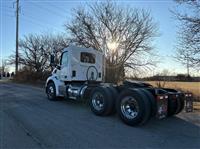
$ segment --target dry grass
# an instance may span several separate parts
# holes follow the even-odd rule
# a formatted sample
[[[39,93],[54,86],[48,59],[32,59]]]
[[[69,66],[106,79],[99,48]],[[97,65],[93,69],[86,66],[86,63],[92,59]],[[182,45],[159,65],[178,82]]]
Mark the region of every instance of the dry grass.
[[[196,110],[200,111],[200,102],[193,102],[193,109]]]
[[[200,82],[165,82],[165,86],[164,87],[174,88],[177,89],[185,91],[192,92],[195,97],[199,102],[200,100]],[[156,86],[156,85],[158,81],[149,81],[147,82],[154,86]],[[162,81],[161,84],[163,83]]]

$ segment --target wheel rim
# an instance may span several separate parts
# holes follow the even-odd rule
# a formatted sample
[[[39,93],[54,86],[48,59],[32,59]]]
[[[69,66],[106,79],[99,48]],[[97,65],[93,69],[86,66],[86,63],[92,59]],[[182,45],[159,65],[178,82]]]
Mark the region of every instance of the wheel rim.
[[[54,90],[53,86],[49,86],[48,90],[48,94],[49,98],[53,98],[54,94]]]
[[[137,116],[139,112],[139,107],[137,101],[131,96],[126,96],[128,97],[124,97],[121,102],[121,111],[124,116],[129,119],[134,119],[136,116],[137,118]]]
[[[94,108],[95,109],[99,111],[103,109],[104,105],[104,98],[102,94],[98,92],[96,92],[92,97],[92,105]]]

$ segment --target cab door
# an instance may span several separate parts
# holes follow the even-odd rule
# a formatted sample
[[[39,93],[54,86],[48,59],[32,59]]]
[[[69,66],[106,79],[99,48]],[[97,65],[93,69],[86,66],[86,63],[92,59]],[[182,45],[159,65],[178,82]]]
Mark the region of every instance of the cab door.
[[[69,53],[70,52],[66,51],[62,53],[60,64],[60,79],[64,81],[68,81],[70,79],[69,72],[70,72],[69,69]]]

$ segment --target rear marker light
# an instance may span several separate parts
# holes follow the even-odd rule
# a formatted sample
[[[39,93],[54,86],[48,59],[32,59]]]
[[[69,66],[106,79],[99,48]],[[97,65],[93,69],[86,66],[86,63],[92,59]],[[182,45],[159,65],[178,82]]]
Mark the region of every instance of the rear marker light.
[[[177,99],[177,95],[173,95],[172,97],[173,99]]]

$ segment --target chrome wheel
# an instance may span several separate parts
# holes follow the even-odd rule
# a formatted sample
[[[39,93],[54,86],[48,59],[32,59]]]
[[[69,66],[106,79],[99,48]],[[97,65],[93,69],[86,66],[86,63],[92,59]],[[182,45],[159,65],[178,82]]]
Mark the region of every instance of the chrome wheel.
[[[120,106],[122,114],[128,119],[134,119],[136,116],[137,118],[137,116],[139,112],[139,107],[137,101],[133,98],[135,97],[129,96],[127,96],[123,98],[121,102],[121,106]]]
[[[47,93],[49,97],[50,98],[54,98],[54,90],[53,86],[49,86],[48,88],[48,92]]]
[[[96,92],[92,97],[92,106],[95,108],[93,109],[99,110],[97,111],[103,110],[104,104],[104,97],[103,96],[100,92]]]

